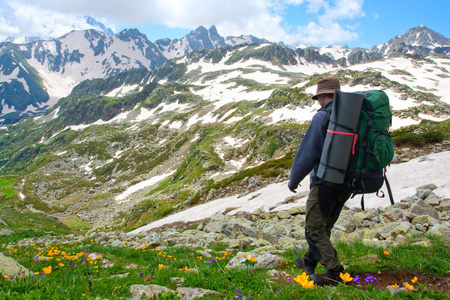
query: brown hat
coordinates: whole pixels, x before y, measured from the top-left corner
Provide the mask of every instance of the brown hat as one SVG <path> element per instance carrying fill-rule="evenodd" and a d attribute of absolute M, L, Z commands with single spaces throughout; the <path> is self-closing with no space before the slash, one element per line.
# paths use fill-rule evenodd
<path fill-rule="evenodd" d="M 336 89 L 340 90 L 340 83 L 338 78 L 334 77 L 327 77 L 320 80 L 317 85 L 317 90 L 316 94 L 311 98 L 316 100 L 318 99 L 318 95 L 328 93 L 334 93 Z"/>

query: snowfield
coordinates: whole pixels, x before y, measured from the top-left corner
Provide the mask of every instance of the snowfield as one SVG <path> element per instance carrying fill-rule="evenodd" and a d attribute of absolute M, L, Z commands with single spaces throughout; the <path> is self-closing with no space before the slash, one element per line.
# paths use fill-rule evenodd
<path fill-rule="evenodd" d="M 146 225 L 130 232 L 129 234 L 136 234 L 150 230 L 168 224 L 179 222 L 188 222 L 197 221 L 208 218 L 217 213 L 222 213 L 229 208 L 236 208 L 228 212 L 228 215 L 233 215 L 240 211 L 252 212 L 259 208 L 262 211 L 276 211 L 285 210 L 295 206 L 299 206 L 306 205 L 307 193 L 309 189 L 309 176 L 302 181 L 297 193 L 301 198 L 292 203 L 286 204 L 281 204 L 285 199 L 294 195 L 287 187 L 287 181 L 271 184 L 263 188 L 249 194 L 243 197 L 236 195 L 207 202 L 174 214 Z M 450 166 L 450 153 L 448 151 L 416 158 L 406 163 L 397 164 L 391 165 L 388 169 L 387 174 L 391 187 L 393 193 L 394 201 L 397 202 L 407 197 L 415 195 L 417 188 L 429 184 L 434 184 L 438 187 L 434 192 L 437 196 L 450 198 L 450 171 L 445 166 Z M 385 187 L 383 187 L 383 191 L 387 197 L 379 198 L 374 194 L 369 194 L 365 195 L 365 208 L 376 208 L 380 206 L 387 207 L 390 203 Z M 360 207 L 361 196 L 358 196 L 345 202 L 347 207 Z"/>

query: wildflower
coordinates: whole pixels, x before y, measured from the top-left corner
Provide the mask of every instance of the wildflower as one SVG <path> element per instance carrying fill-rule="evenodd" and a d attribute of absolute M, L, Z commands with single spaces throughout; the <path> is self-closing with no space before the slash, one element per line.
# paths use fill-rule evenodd
<path fill-rule="evenodd" d="M 44 275 L 45 274 L 50 274 L 52 271 L 52 266 L 50 266 L 43 268 Z"/>
<path fill-rule="evenodd" d="M 63 263 L 59 263 L 60 268 L 61 267 L 64 267 L 64 264 Z"/>
<path fill-rule="evenodd" d="M 416 278 L 415 276 L 411 281 L 412 283 L 416 283 L 418 280 L 417 276 Z"/>
<path fill-rule="evenodd" d="M 255 257 L 253 256 L 251 256 L 250 259 L 251 262 L 254 262 L 255 261 Z"/>
<path fill-rule="evenodd" d="M 359 275 L 357 275 L 353 278 L 353 282 L 354 281 L 358 284 L 360 284 L 360 279 Z"/>
<path fill-rule="evenodd" d="M 413 290 L 414 288 L 411 284 L 407 283 L 406 282 L 405 287 L 409 290 Z"/>
<path fill-rule="evenodd" d="M 351 282 L 353 279 L 349 273 L 344 273 L 346 274 L 340 273 L 340 278 L 345 282 Z"/>
<path fill-rule="evenodd" d="M 388 250 L 386 250 L 382 253 L 387 256 L 391 254 L 390 253 Z"/>
<path fill-rule="evenodd" d="M 9 274 L 5 274 L 4 276 L 3 274 L 3 278 L 7 279 L 11 276 Z"/>
<path fill-rule="evenodd" d="M 39 273 L 39 271 L 35 272 L 34 271 L 34 275 L 38 275 Z"/>
<path fill-rule="evenodd" d="M 396 289 L 398 285 L 397 284 L 396 282 L 395 284 L 390 286 L 390 289 Z"/>
<path fill-rule="evenodd" d="M 314 281 L 309 281 L 309 275 L 306 274 L 306 272 L 303 272 L 302 275 L 298 275 L 298 276 L 294 278 L 295 281 L 300 284 L 305 288 L 310 288 L 314 287 Z"/>
<path fill-rule="evenodd" d="M 247 258 L 247 253 L 244 253 L 243 256 L 245 258 Z"/>
<path fill-rule="evenodd" d="M 367 283 L 378 282 L 376 278 L 372 275 L 367 275 L 366 279 L 365 277 L 365 282 Z"/>
<path fill-rule="evenodd" d="M 160 269 L 164 268 L 164 265 L 162 264 L 158 264 L 158 269 Z"/>

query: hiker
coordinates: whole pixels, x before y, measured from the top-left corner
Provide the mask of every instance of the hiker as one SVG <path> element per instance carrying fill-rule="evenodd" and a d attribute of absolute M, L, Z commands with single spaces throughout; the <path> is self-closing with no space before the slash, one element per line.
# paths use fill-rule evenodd
<path fill-rule="evenodd" d="M 303 258 L 299 257 L 295 258 L 295 265 L 307 273 L 317 286 L 336 285 L 341 281 L 340 274 L 344 269 L 330 240 L 331 230 L 338 219 L 344 204 L 352 194 L 351 189 L 344 184 L 337 184 L 324 181 L 316 176 L 317 169 L 319 164 L 326 133 L 323 123 L 326 116 L 326 108 L 333 106 L 333 97 L 336 89 L 340 91 L 340 81 L 334 77 L 327 77 L 320 80 L 317 85 L 317 92 L 312 98 L 318 101 L 321 108 L 313 117 L 310 125 L 305 134 L 294 159 L 288 184 L 289 190 L 295 193 L 301 181 L 310 173 L 310 190 L 307 202 L 307 208 L 305 228 L 305 236 L 309 246 L 308 251 Z M 315 274 L 315 269 L 319 261 L 326 269 L 326 274 Z"/>

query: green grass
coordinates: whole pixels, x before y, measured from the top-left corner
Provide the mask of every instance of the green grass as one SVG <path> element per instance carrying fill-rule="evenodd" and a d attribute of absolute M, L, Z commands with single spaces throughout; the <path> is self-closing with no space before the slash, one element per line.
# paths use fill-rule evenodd
<path fill-rule="evenodd" d="M 24 212 L 11 208 L 7 208 L 0 211 L 0 218 L 8 225 L 7 229 L 18 230 L 37 230 L 41 231 L 54 232 L 60 234 L 66 234 L 72 232 L 68 227 L 57 220 L 46 215 L 41 213 Z M 0 228 L 4 228 L 4 225 L 0 225 Z"/>
<path fill-rule="evenodd" d="M 336 287 L 316 287 L 307 289 L 294 282 L 270 278 L 266 269 L 254 269 L 249 261 L 250 257 L 245 258 L 247 262 L 242 269 L 227 269 L 226 267 L 236 254 L 228 251 L 220 244 L 212 249 L 212 258 L 202 256 L 195 248 L 178 247 L 151 248 L 145 244 L 138 245 L 130 241 L 123 247 L 100 246 L 96 240 L 88 239 L 79 244 L 39 245 L 18 247 L 13 244 L 6 245 L 7 242 L 19 240 L 34 234 L 30 231 L 23 231 L 12 237 L 0 236 L 1 251 L 32 271 L 35 275 L 25 278 L 13 279 L 13 274 L 2 274 L 10 279 L 0 278 L 0 299 L 46 299 L 51 295 L 51 299 L 114 299 L 131 297 L 130 286 L 138 284 L 154 284 L 175 289 L 177 284 L 170 278 L 176 277 L 183 278 L 182 286 L 202 288 L 217 291 L 218 295 L 205 297 L 202 299 L 238 299 L 238 289 L 244 299 L 332 299 L 450 299 L 449 295 L 426 289 L 418 282 L 412 292 L 400 292 L 393 297 L 386 289 L 377 289 L 370 285 L 364 290 L 351 283 L 343 284 Z M 450 255 L 444 241 L 438 238 L 424 237 L 431 241 L 431 246 L 425 247 L 411 243 L 396 247 L 389 248 L 389 256 L 384 253 L 387 249 L 376 248 L 359 243 L 349 245 L 341 243 L 336 246 L 339 255 L 348 266 L 347 271 L 354 276 L 363 272 L 372 274 L 376 277 L 379 270 L 409 270 L 434 277 L 446 276 L 450 266 Z M 299 275 L 300 271 L 294 266 L 293 262 L 296 256 L 303 255 L 304 251 L 293 249 L 278 254 L 286 259 L 286 264 L 277 270 L 293 276 Z M 177 299 L 174 294 L 167 294 L 156 299 Z M 370 254 L 377 258 L 373 261 L 360 259 Z M 43 269 L 52 266 L 51 274 L 44 274 Z M 35 236 L 43 233 L 34 232 Z M 318 271 L 325 270 L 321 266 Z"/>
<path fill-rule="evenodd" d="M 423 120 L 418 124 L 400 128 L 401 129 L 396 130 L 391 133 L 392 138 L 395 146 L 406 146 L 410 145 L 417 146 L 421 146 L 432 143 L 439 143 L 445 140 L 450 138 L 450 119 L 446 120 L 447 121 L 438 122 L 427 120 Z"/>
<path fill-rule="evenodd" d="M 17 195 L 17 192 L 14 186 L 17 182 L 17 178 L 15 177 L 4 177 L 0 178 L 0 195 L 3 195 L 9 198 L 10 197 Z"/>

